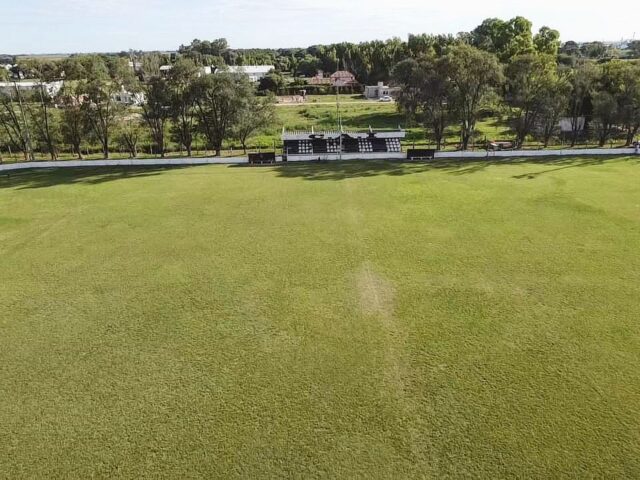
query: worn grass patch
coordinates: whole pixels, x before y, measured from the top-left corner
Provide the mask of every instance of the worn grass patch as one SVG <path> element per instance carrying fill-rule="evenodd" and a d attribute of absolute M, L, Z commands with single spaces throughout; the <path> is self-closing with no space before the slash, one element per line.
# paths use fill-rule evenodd
<path fill-rule="evenodd" d="M 3 478 L 143 478 L 372 477 L 376 478 L 461 477 L 501 478 L 600 477 L 640 477 L 640 166 L 635 158 L 598 160 L 590 159 L 497 160 L 469 163 L 402 164 L 385 162 L 304 164 L 259 168 L 211 166 L 174 169 L 109 169 L 24 172 L 0 177 L 0 474 Z"/>

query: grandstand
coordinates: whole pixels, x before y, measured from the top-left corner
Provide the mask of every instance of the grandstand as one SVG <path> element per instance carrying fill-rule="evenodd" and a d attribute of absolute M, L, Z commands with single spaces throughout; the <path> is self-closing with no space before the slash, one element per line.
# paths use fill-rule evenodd
<path fill-rule="evenodd" d="M 307 156 L 311 158 L 327 156 L 331 157 L 346 154 L 350 156 L 361 154 L 367 157 L 378 155 L 382 158 L 388 157 L 389 154 L 398 154 L 402 152 L 402 142 L 406 134 L 404 130 L 377 132 L 370 129 L 366 132 L 338 131 L 294 131 L 288 132 L 284 129 L 282 135 L 285 156 L 303 157 Z"/>

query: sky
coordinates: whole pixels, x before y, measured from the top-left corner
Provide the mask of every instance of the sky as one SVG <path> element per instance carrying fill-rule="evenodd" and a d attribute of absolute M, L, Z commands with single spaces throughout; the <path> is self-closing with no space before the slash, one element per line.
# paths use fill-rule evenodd
<path fill-rule="evenodd" d="M 176 50 L 180 44 L 189 44 L 193 38 L 210 39 L 225 37 L 233 48 L 251 48 L 304 47 L 315 44 L 349 41 L 354 42 L 395 37 L 406 38 L 409 33 L 454 33 L 471 30 L 488 17 L 511 18 L 520 14 L 534 22 L 534 29 L 547 25 L 560 31 L 563 41 L 571 40 L 580 41 L 597 40 L 612 41 L 640 36 L 640 23 L 631 21 L 638 13 L 638 0 L 616 0 L 615 9 L 603 8 L 603 3 L 584 0 L 459 0 L 449 1 L 419 0 L 57 0 L 0 0 L 2 4 L 0 16 L 0 53 L 14 54 L 39 53 L 112 52 L 127 50 Z"/>

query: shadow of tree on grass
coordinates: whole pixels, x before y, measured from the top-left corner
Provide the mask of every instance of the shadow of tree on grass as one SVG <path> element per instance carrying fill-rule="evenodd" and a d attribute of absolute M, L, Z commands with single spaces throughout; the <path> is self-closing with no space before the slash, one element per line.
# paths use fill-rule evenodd
<path fill-rule="evenodd" d="M 176 168 L 175 166 L 161 167 L 96 167 L 60 168 L 29 170 L 22 170 L 7 172 L 0 172 L 0 188 L 12 188 L 20 190 L 53 187 L 63 185 L 98 185 L 104 183 L 135 178 L 149 177 L 158 175 L 170 168 Z"/>
<path fill-rule="evenodd" d="M 401 176 L 432 171 L 441 171 L 453 175 L 466 175 L 480 172 L 491 166 L 514 165 L 546 166 L 551 167 L 545 169 L 513 176 L 516 179 L 535 179 L 542 175 L 566 169 L 597 165 L 607 162 L 619 160 L 630 161 L 632 157 L 542 157 L 530 158 L 523 157 L 519 158 L 494 158 L 472 159 L 439 159 L 423 162 L 381 161 L 376 160 L 364 161 L 316 161 L 284 164 L 273 167 L 280 178 L 301 178 L 314 181 L 325 180 L 338 181 L 353 178 L 364 178 L 384 175 L 389 176 Z"/>

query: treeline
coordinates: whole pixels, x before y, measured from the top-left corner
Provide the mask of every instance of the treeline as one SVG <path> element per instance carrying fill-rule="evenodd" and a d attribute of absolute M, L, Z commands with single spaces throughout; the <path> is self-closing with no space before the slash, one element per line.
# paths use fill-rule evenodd
<path fill-rule="evenodd" d="M 541 52 L 556 56 L 560 64 L 573 65 L 581 59 L 605 60 L 622 57 L 640 58 L 640 41 L 631 41 L 625 53 L 601 42 L 578 43 L 573 41 L 568 41 L 561 45 L 559 32 L 548 27 L 543 27 L 533 36 L 531 22 L 522 16 L 506 21 L 494 18 L 488 19 L 472 31 L 459 33 L 455 35 L 409 35 L 407 42 L 397 38 L 358 43 L 345 42 L 326 45 L 316 45 L 305 48 L 265 49 L 231 49 L 225 39 L 209 41 L 194 40 L 191 44 L 179 46 L 179 54 L 189 56 L 202 65 L 220 64 L 235 65 L 274 65 L 279 72 L 288 72 L 297 77 L 307 77 L 315 75 L 318 70 L 329 72 L 344 69 L 353 72 L 361 83 L 368 84 L 388 80 L 391 69 L 396 63 L 408 57 L 415 58 L 429 51 L 441 54 L 443 49 L 457 43 L 465 43 L 494 54 L 503 62 L 519 53 L 526 53 L 527 49 L 534 47 Z"/>
<path fill-rule="evenodd" d="M 572 147 L 587 135 L 595 138 L 601 147 L 614 139 L 623 139 L 626 145 L 630 145 L 640 129 L 640 64 L 636 61 L 609 59 L 598 61 L 576 54 L 569 63 L 561 52 L 558 32 L 547 27 L 532 35 L 530 22 L 520 17 L 505 22 L 497 19 L 489 19 L 471 33 L 452 37 L 418 37 L 409 38 L 415 56 L 398 63 L 392 70 L 393 83 L 402 87 L 397 103 L 410 122 L 419 122 L 424 125 L 427 135 L 440 149 L 448 127 L 459 127 L 461 148 L 466 149 L 473 138 L 478 120 L 485 117 L 508 118 L 516 147 L 520 149 L 528 138 L 539 140 L 546 148 L 552 138 L 558 135 L 561 118 L 569 126 L 568 139 Z"/>
<path fill-rule="evenodd" d="M 126 60 L 118 57 L 80 56 L 57 62 L 32 61 L 23 66 L 31 77 L 37 78 L 36 87 L 26 90 L 17 84 L 0 92 L 0 144 L 15 152 L 22 152 L 26 160 L 32 160 L 34 151 L 46 152 L 54 161 L 65 146 L 73 151 L 79 159 L 83 157 L 83 144 L 99 145 L 105 159 L 115 149 L 127 151 L 131 157 L 137 157 L 142 137 L 150 138 L 155 153 L 164 158 L 168 141 L 174 142 L 191 157 L 194 138 L 200 137 L 208 149 L 220 154 L 223 142 L 232 139 L 237 140 L 246 148 L 247 139 L 258 129 L 274 121 L 274 98 L 267 96 L 258 97 L 254 86 L 245 75 L 226 73 L 205 76 L 190 58 L 179 58 L 167 74 L 147 74 L 136 76 Z M 139 96 L 142 100 L 138 109 L 129 108 L 123 103 L 122 96 Z M 65 82 L 60 90 L 51 89 L 62 77 Z"/>
<path fill-rule="evenodd" d="M 209 41 L 194 40 L 190 45 L 180 47 L 177 54 L 128 52 L 121 55 L 80 55 L 58 60 L 24 60 L 16 67 L 21 77 L 36 79 L 36 89 L 3 88 L 0 94 L 0 149 L 22 152 L 27 160 L 38 150 L 55 159 L 62 150 L 71 150 L 81 159 L 84 145 L 98 145 L 105 158 L 116 149 L 137 156 L 142 139 L 149 139 L 155 153 L 163 157 L 169 144 L 190 155 L 196 138 L 219 155 L 223 142 L 237 141 L 246 148 L 247 141 L 257 130 L 274 122 L 273 97 L 264 92 L 279 92 L 293 75 L 312 76 L 319 70 L 330 72 L 340 69 L 351 71 L 363 85 L 387 80 L 400 88 L 398 105 L 410 124 L 423 126 L 428 137 L 441 147 L 448 130 L 455 128 L 460 134 L 460 147 L 466 149 L 476 139 L 478 122 L 483 118 L 509 119 L 517 148 L 532 137 L 547 145 L 558 133 L 558 122 L 570 123 L 569 141 L 574 146 L 587 132 L 602 145 L 615 138 L 630 144 L 640 129 L 640 68 L 637 61 L 613 58 L 618 54 L 596 43 L 579 45 L 568 42 L 561 46 L 559 32 L 545 26 L 534 34 L 531 22 L 521 16 L 510 20 L 488 19 L 472 31 L 453 35 L 410 35 L 406 42 L 399 39 L 314 46 L 304 49 L 256 50 L 233 50 L 224 39 Z M 206 75 L 202 66 L 273 64 L 276 69 L 255 87 L 244 75 L 225 73 Z M 52 82 L 64 80 L 62 89 L 52 88 Z M 125 103 L 138 103 L 136 108 L 126 107 Z"/>

